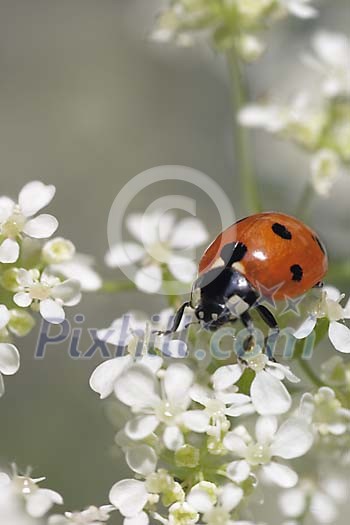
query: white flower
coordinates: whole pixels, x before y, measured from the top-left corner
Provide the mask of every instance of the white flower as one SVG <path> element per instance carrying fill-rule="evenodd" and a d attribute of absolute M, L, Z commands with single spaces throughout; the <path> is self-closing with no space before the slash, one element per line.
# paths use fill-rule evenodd
<path fill-rule="evenodd" d="M 93 269 L 94 259 L 86 255 L 78 253 L 76 254 L 70 259 L 59 263 L 53 264 L 49 268 L 52 273 L 61 275 L 68 279 L 73 279 L 79 281 L 82 290 L 87 292 L 99 290 L 102 285 L 102 277 Z"/>
<path fill-rule="evenodd" d="M 192 507 L 203 515 L 203 522 L 208 525 L 215 525 L 220 523 L 220 525 L 234 525 L 235 523 L 231 518 L 231 513 L 239 504 L 242 500 L 244 495 L 243 489 L 232 483 L 227 483 L 219 487 L 209 482 L 203 481 L 194 486 L 191 490 L 187 498 Z"/>
<path fill-rule="evenodd" d="M 346 35 L 322 30 L 316 33 L 312 39 L 312 46 L 315 54 L 306 54 L 303 58 L 305 63 L 323 76 L 323 90 L 326 96 L 350 95 L 350 65 L 349 61 L 350 53 L 350 38 Z"/>
<path fill-rule="evenodd" d="M 236 387 L 222 391 L 218 391 L 214 392 L 199 385 L 194 385 L 189 392 L 192 400 L 204 406 L 204 410 L 196 409 L 187 411 L 182 418 L 186 427 L 192 431 L 201 433 L 205 432 L 219 440 L 221 433 L 229 430 L 230 424 L 226 416 L 235 417 L 245 414 L 251 414 L 255 411 L 251 403 L 250 397 L 246 395 L 238 393 L 238 388 Z"/>
<path fill-rule="evenodd" d="M 149 215 L 133 214 L 127 218 L 127 227 L 129 231 L 140 243 L 128 242 L 117 244 L 110 249 L 106 256 L 106 264 L 111 267 L 122 267 L 142 261 L 142 267 L 137 270 L 135 276 L 135 284 L 140 290 L 150 293 L 158 292 L 161 288 L 163 277 L 162 268 L 166 265 L 176 281 L 187 283 L 192 281 L 197 271 L 196 264 L 186 256 L 186 251 L 193 249 L 207 241 L 208 235 L 201 222 L 195 218 L 188 218 L 181 220 L 176 226 L 174 216 L 169 213 L 155 212 Z M 175 250 L 183 250 L 185 255 L 180 255 Z"/>
<path fill-rule="evenodd" d="M 288 418 L 278 429 L 278 422 L 276 416 L 263 416 L 258 418 L 256 425 L 256 441 L 254 441 L 245 434 L 242 434 L 239 427 L 226 435 L 224 439 L 224 445 L 227 449 L 242 459 L 231 463 L 227 468 L 228 474 L 232 468 L 235 473 L 238 468 L 249 470 L 260 468 L 264 476 L 276 484 L 286 488 L 294 486 L 298 480 L 298 476 L 291 468 L 286 465 L 276 462 L 275 458 L 291 459 L 303 456 L 311 447 L 313 443 L 313 433 L 308 423 L 302 418 Z"/>
<path fill-rule="evenodd" d="M 333 150 L 327 149 L 322 149 L 317 151 L 315 155 L 313 155 L 311 162 L 311 176 L 312 184 L 316 192 L 323 197 L 329 196 L 330 192 L 336 181 L 341 174 L 340 165 L 340 160 L 337 154 Z"/>
<path fill-rule="evenodd" d="M 145 481 L 130 479 L 125 479 L 116 483 L 111 489 L 109 494 L 109 498 L 111 502 L 120 513 L 125 517 L 124 521 L 124 525 L 146 525 L 149 523 L 149 519 L 147 515 L 143 510 L 149 499 L 150 495 L 147 490 Z"/>
<path fill-rule="evenodd" d="M 5 342 L 0 342 L 0 397 L 3 395 L 5 390 L 3 381 L 2 374 L 7 375 L 11 375 L 15 374 L 18 370 L 20 366 L 20 356 L 18 351 L 16 347 L 12 344 Z M 1 331 L 5 329 L 7 325 L 10 320 L 10 313 L 6 306 L 0 304 L 0 337 L 1 335 Z"/>
<path fill-rule="evenodd" d="M 4 484 L 6 485 L 11 492 L 24 499 L 26 510 L 28 514 L 34 518 L 41 518 L 51 509 L 53 505 L 59 505 L 63 504 L 63 500 L 60 494 L 50 489 L 39 488 L 38 484 L 46 479 L 44 478 L 40 478 L 34 479 L 28 476 L 21 476 L 16 473 L 11 477 L 4 473 L 2 475 Z"/>
<path fill-rule="evenodd" d="M 350 353 L 350 329 L 344 323 L 344 319 L 350 319 L 350 299 L 344 308 L 340 304 L 344 296 L 334 287 L 328 286 L 323 289 L 320 301 L 315 305 L 307 318 L 294 333 L 294 337 L 298 339 L 302 339 L 308 336 L 314 329 L 319 318 L 326 318 L 330 321 L 328 333 L 329 339 L 337 351 L 344 353 Z"/>
<path fill-rule="evenodd" d="M 213 375 L 214 390 L 224 393 L 227 388 L 238 382 L 247 367 L 255 372 L 255 376 L 252 382 L 250 391 L 251 401 L 256 411 L 261 415 L 277 415 L 285 413 L 290 409 L 292 402 L 290 394 L 282 382 L 285 378 L 296 384 L 299 380 L 291 371 L 289 367 L 270 361 L 265 354 L 258 354 L 257 356 L 249 360 L 246 365 L 239 363 L 218 368 Z"/>
<path fill-rule="evenodd" d="M 319 483 L 315 483 L 310 480 L 302 480 L 300 484 L 296 487 L 285 491 L 279 496 L 279 506 L 284 515 L 288 518 L 298 518 L 308 512 L 309 512 L 318 523 L 332 524 L 336 522 L 339 512 L 337 507 L 348 499 L 349 481 L 339 477 L 329 475 L 325 477 L 322 476 Z"/>
<path fill-rule="evenodd" d="M 312 0 L 281 0 L 281 4 L 292 14 L 297 17 L 305 19 L 309 18 L 313 18 L 318 15 L 318 11 L 314 6 L 310 5 Z"/>
<path fill-rule="evenodd" d="M 48 274 L 44 272 L 40 274 L 39 270 L 35 269 L 31 270 L 20 269 L 17 277 L 18 287 L 18 291 L 14 296 L 14 302 L 21 307 L 28 307 L 33 304 L 38 307 L 43 318 L 49 322 L 55 324 L 61 323 L 65 318 L 65 314 L 63 306 L 74 306 L 81 300 L 80 284 L 77 280 L 71 279 L 61 282 L 59 278 Z"/>
<path fill-rule="evenodd" d="M 110 517 L 110 513 L 115 510 L 115 507 L 111 505 L 106 505 L 99 507 L 91 506 L 80 512 L 67 512 L 63 515 L 56 515 L 50 516 L 48 521 L 48 525 L 103 525 L 108 521 Z"/>
<path fill-rule="evenodd" d="M 184 444 L 184 438 L 181 427 L 184 422 L 183 417 L 191 402 L 190 391 L 194 377 L 192 370 L 182 363 L 176 363 L 170 365 L 161 375 L 160 382 L 149 369 L 143 365 L 137 364 L 128 369 L 116 382 L 115 391 L 117 398 L 132 409 L 138 415 L 129 421 L 124 429 L 126 434 L 130 439 L 138 441 L 144 439 L 154 432 L 161 424 L 162 432 L 162 437 L 165 447 L 171 450 L 176 450 Z"/>
<path fill-rule="evenodd" d="M 55 186 L 47 186 L 37 180 L 24 185 L 19 195 L 17 204 L 11 199 L 7 197 L 0 197 L 0 263 L 13 263 L 17 261 L 20 251 L 20 246 L 19 241 L 25 236 L 36 239 L 41 239 L 50 237 L 57 229 L 58 223 L 56 218 L 45 213 L 33 218 L 36 213 L 50 203 L 55 193 Z"/>
<path fill-rule="evenodd" d="M 299 411 L 300 416 L 305 417 L 309 423 L 312 423 L 316 431 L 323 435 L 331 434 L 332 435 L 342 435 L 349 431 L 350 427 L 350 410 L 343 408 L 334 391 L 328 387 L 321 387 L 315 395 L 309 393 L 305 393 L 301 400 Z"/>

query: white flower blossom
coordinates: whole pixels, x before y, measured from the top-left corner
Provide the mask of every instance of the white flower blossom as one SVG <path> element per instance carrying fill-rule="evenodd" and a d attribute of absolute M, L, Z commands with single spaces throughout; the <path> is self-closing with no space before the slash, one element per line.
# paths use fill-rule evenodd
<path fill-rule="evenodd" d="M 340 163 L 340 158 L 333 150 L 327 149 L 321 149 L 312 157 L 311 164 L 311 180 L 315 191 L 320 195 L 324 197 L 328 197 L 335 183 L 341 174 Z"/>
<path fill-rule="evenodd" d="M 284 515 L 288 518 L 293 518 L 297 519 L 308 513 L 319 523 L 324 524 L 335 524 L 339 513 L 338 509 L 340 504 L 345 503 L 348 497 L 349 485 L 349 481 L 336 475 L 328 475 L 320 479 L 319 483 L 316 483 L 311 480 L 305 479 L 300 482 L 297 487 L 284 491 L 279 497 L 279 506 Z"/>
<path fill-rule="evenodd" d="M 342 95 L 350 95 L 350 39 L 348 35 L 321 30 L 313 36 L 312 41 L 313 54 L 309 53 L 303 56 L 303 61 L 315 71 L 320 74 L 323 79 L 323 90 L 326 96 L 332 97 Z"/>
<path fill-rule="evenodd" d="M 196 264 L 186 256 L 186 251 L 196 248 L 207 241 L 208 234 L 201 222 L 195 218 L 185 218 L 175 225 L 175 217 L 169 213 L 155 212 L 149 215 L 133 214 L 127 218 L 127 228 L 139 243 L 131 242 L 119 243 L 112 247 L 106 256 L 106 264 L 110 267 L 121 267 L 139 262 L 143 262 L 140 268 L 135 273 L 135 284 L 140 290 L 150 293 L 154 293 L 160 290 L 163 279 L 163 267 L 167 267 L 174 279 L 184 283 L 192 282 L 197 270 Z M 176 250 L 180 250 L 184 253 L 180 256 Z"/>
<path fill-rule="evenodd" d="M 40 271 L 36 269 L 30 270 L 20 269 L 17 276 L 18 290 L 14 297 L 14 302 L 21 307 L 28 307 L 34 304 L 39 310 L 43 318 L 49 322 L 55 324 L 61 323 L 65 318 L 65 314 L 63 306 L 73 306 L 79 303 L 81 297 L 80 284 L 77 280 L 71 279 L 62 282 L 59 278 Z"/>
<path fill-rule="evenodd" d="M 300 457 L 307 453 L 313 443 L 313 434 L 310 426 L 304 418 L 290 417 L 278 429 L 278 419 L 274 416 L 260 416 L 257 421 L 255 430 L 256 434 L 255 442 L 246 431 L 242 433 L 240 427 L 227 434 L 224 439 L 224 446 L 241 459 L 230 464 L 227 468 L 228 472 L 232 469 L 234 473 L 238 469 L 244 469 L 248 472 L 259 468 L 265 477 L 280 486 L 287 488 L 296 485 L 299 476 L 288 466 L 276 461 L 277 458 L 290 459 Z"/>
<path fill-rule="evenodd" d="M 318 14 L 318 10 L 311 4 L 313 0 L 281 0 L 281 3 L 290 13 L 299 18 L 305 19 L 312 18 L 316 17 Z"/>
<path fill-rule="evenodd" d="M 149 521 L 148 515 L 143 510 L 151 496 L 148 491 L 146 486 L 146 482 L 132 479 L 125 479 L 116 483 L 111 489 L 109 495 L 109 499 L 114 506 L 124 517 L 124 525 L 131 525 L 134 523 L 138 525 L 148 525 Z"/>
<path fill-rule="evenodd" d="M 118 399 L 132 409 L 137 416 L 128 422 L 125 428 L 125 433 L 130 439 L 138 441 L 144 439 L 155 431 L 161 424 L 162 430 L 162 437 L 165 447 L 171 450 L 176 450 L 184 444 L 184 438 L 181 426 L 186 423 L 183 417 L 191 403 L 190 392 L 194 377 L 192 370 L 182 363 L 173 363 L 165 371 L 160 374 L 160 380 L 144 365 L 137 364 L 128 369 L 118 380 L 115 385 L 115 393 Z"/>
<path fill-rule="evenodd" d="M 90 292 L 99 290 L 103 284 L 101 276 L 96 271 L 93 267 L 94 263 L 94 259 L 86 255 L 77 252 L 71 259 L 50 265 L 49 270 L 54 274 L 65 277 L 67 279 L 73 279 L 79 281 L 82 291 Z"/>
<path fill-rule="evenodd" d="M 55 505 L 63 505 L 63 500 L 60 494 L 52 490 L 38 487 L 38 484 L 46 479 L 44 477 L 35 479 L 27 475 L 23 476 L 19 475 L 15 472 L 12 477 L 11 477 L 5 473 L 0 473 L 1 479 L 1 487 L 4 487 L 8 492 L 24 501 L 26 511 L 32 518 L 41 518 Z"/>
<path fill-rule="evenodd" d="M 341 403 L 336 397 L 335 391 L 328 387 L 321 387 L 316 394 L 304 393 L 300 404 L 299 415 L 304 417 L 312 424 L 316 431 L 322 435 L 327 435 L 329 434 L 337 436 L 344 434 L 350 430 L 350 410 L 342 407 Z"/>
<path fill-rule="evenodd" d="M 18 260 L 20 252 L 20 242 L 24 236 L 36 239 L 42 239 L 49 238 L 56 230 L 58 226 L 57 219 L 51 215 L 43 214 L 33 217 L 37 212 L 48 205 L 54 197 L 55 191 L 55 187 L 51 185 L 47 186 L 38 181 L 34 181 L 25 185 L 20 192 L 18 199 L 18 204 L 8 197 L 0 197 L 0 263 L 13 263 Z"/>
<path fill-rule="evenodd" d="M 239 363 L 232 365 L 223 366 L 217 369 L 213 376 L 213 384 L 216 391 L 224 393 L 227 388 L 238 382 L 247 367 L 255 372 L 255 376 L 252 382 L 250 390 L 251 402 L 256 411 L 261 415 L 277 415 L 285 413 L 290 409 L 292 401 L 289 393 L 282 381 L 286 379 L 293 383 L 299 382 L 299 378 L 294 375 L 288 367 L 278 363 L 269 360 L 265 354 L 259 354 L 248 361 L 247 364 Z"/>
<path fill-rule="evenodd" d="M 91 506 L 80 512 L 67 512 L 63 515 L 54 515 L 50 516 L 48 521 L 48 525 L 102 525 L 106 523 L 110 518 L 110 513 L 115 510 L 115 507 L 111 505 L 106 505 L 99 507 Z"/>
<path fill-rule="evenodd" d="M 231 513 L 239 504 L 242 500 L 244 495 L 242 488 L 232 483 L 226 483 L 219 488 L 214 484 L 209 482 L 203 481 L 194 486 L 189 493 L 187 500 L 193 508 L 203 515 L 202 520 L 206 525 L 215 525 L 219 523 L 222 525 L 235 525 L 235 522 L 231 518 Z"/>
<path fill-rule="evenodd" d="M 327 318 L 329 322 L 328 336 L 335 349 L 343 353 L 350 353 L 350 330 L 343 321 L 350 318 L 350 299 L 343 308 L 340 304 L 344 297 L 335 287 L 328 286 L 323 289 L 320 301 L 316 303 L 306 319 L 294 333 L 294 337 L 298 339 L 302 339 L 308 336 L 314 329 L 318 319 Z"/>
<path fill-rule="evenodd" d="M 15 374 L 18 370 L 20 366 L 20 358 L 19 353 L 17 349 L 13 344 L 6 342 L 1 342 L 1 332 L 5 330 L 8 323 L 9 323 L 11 314 L 5 305 L 0 304 L 0 398 L 4 393 L 5 389 L 2 374 L 7 375 L 11 375 Z"/>
<path fill-rule="evenodd" d="M 212 391 L 199 385 L 194 385 L 190 391 L 191 399 L 204 407 L 204 410 L 198 409 L 188 410 L 182 417 L 184 424 L 192 431 L 201 433 L 205 432 L 209 435 L 214 437 L 220 440 L 221 433 L 227 431 L 230 427 L 228 417 L 237 417 L 241 415 L 247 415 L 255 412 L 249 396 L 239 393 L 237 386 L 223 391 Z"/>

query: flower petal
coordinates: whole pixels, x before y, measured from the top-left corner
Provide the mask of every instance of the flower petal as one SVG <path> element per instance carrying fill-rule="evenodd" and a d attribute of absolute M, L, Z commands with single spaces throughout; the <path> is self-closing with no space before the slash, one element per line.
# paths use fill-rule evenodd
<path fill-rule="evenodd" d="M 256 374 L 251 386 L 251 396 L 252 402 L 257 412 L 261 415 L 277 415 L 285 413 L 290 409 L 292 402 L 291 397 L 288 391 L 281 381 L 265 371 L 261 371 Z"/>
<path fill-rule="evenodd" d="M 107 253 L 105 257 L 105 262 L 107 266 L 113 268 L 120 267 L 132 264 L 142 259 L 145 254 L 145 250 L 142 246 L 136 243 L 129 242 L 127 243 L 121 243 L 111 247 L 111 248 Z"/>
<path fill-rule="evenodd" d="M 223 390 L 236 383 L 241 377 L 243 373 L 243 370 L 241 366 L 237 364 L 233 365 L 223 366 L 217 369 L 213 375 L 212 378 L 213 385 L 215 390 Z"/>
<path fill-rule="evenodd" d="M 118 482 L 112 487 L 109 494 L 109 498 L 111 502 L 120 512 L 124 516 L 129 518 L 137 516 L 142 511 L 148 500 L 148 494 L 144 482 L 132 479 L 126 479 Z"/>
<path fill-rule="evenodd" d="M 169 366 L 165 372 L 164 377 L 164 389 L 167 397 L 170 402 L 175 403 L 181 403 L 181 401 L 189 395 L 189 390 L 192 384 L 194 378 L 194 374 L 192 370 L 184 364 L 180 363 L 176 363 Z"/>
<path fill-rule="evenodd" d="M 311 448 L 314 438 L 310 425 L 302 418 L 293 417 L 285 421 L 278 430 L 271 446 L 271 452 L 273 455 L 281 457 L 285 459 L 290 459 L 302 456 Z"/>
<path fill-rule="evenodd" d="M 50 203 L 54 196 L 56 191 L 55 186 L 51 185 L 46 185 L 39 181 L 32 181 L 24 186 L 21 191 L 19 195 L 19 200 L 18 200 L 21 211 L 26 217 L 30 217 L 36 213 L 41 209 L 46 206 Z"/>
<path fill-rule="evenodd" d="M 203 224 L 199 219 L 195 218 L 185 218 L 178 223 L 175 227 L 171 239 L 171 247 L 178 249 L 187 249 L 202 245 L 208 240 L 208 233 Z"/>
<path fill-rule="evenodd" d="M 8 218 L 12 215 L 15 205 L 14 201 L 11 199 L 7 197 L 3 196 L 4 197 L 0 197 L 0 223 L 6 222 Z"/>
<path fill-rule="evenodd" d="M 285 0 L 283 2 L 291 13 L 297 17 L 305 19 L 311 18 L 315 18 L 318 14 L 317 9 L 307 3 L 303 0 Z"/>
<path fill-rule="evenodd" d="M 158 419 L 153 415 L 149 415 L 143 416 L 143 415 L 132 419 L 128 421 L 124 429 L 125 433 L 130 439 L 135 440 L 141 440 L 147 437 L 154 432 L 157 427 L 159 423 Z"/>
<path fill-rule="evenodd" d="M 209 416 L 205 411 L 197 410 L 192 410 L 185 412 L 182 416 L 182 420 L 184 425 L 190 430 L 200 433 L 206 432 L 208 429 L 210 420 Z"/>
<path fill-rule="evenodd" d="M 235 485 L 231 483 L 227 483 L 229 484 L 224 485 L 220 493 L 220 499 L 222 507 L 226 510 L 230 512 L 235 508 L 236 508 L 241 501 L 243 497 L 244 493 L 242 488 Z"/>
<path fill-rule="evenodd" d="M 217 501 L 217 487 L 212 483 L 203 481 L 192 487 L 187 498 L 188 503 L 198 512 L 203 513 L 209 512 L 214 506 Z"/>
<path fill-rule="evenodd" d="M 19 245 L 15 240 L 9 239 L 5 239 L 0 246 L 0 263 L 3 263 L 8 264 L 16 262 L 19 256 L 19 252 L 20 250 Z"/>
<path fill-rule="evenodd" d="M 56 299 L 60 299 L 63 303 L 67 303 L 73 301 L 78 297 L 80 297 L 81 286 L 79 281 L 75 279 L 68 279 L 52 288 L 52 296 Z"/>
<path fill-rule="evenodd" d="M 233 452 L 239 456 L 244 457 L 247 450 L 247 445 L 243 439 L 234 432 L 229 432 L 224 438 L 223 442 L 226 449 L 232 452 Z"/>
<path fill-rule="evenodd" d="M 13 344 L 7 343 L 0 343 L 0 372 L 6 375 L 11 375 L 15 374 L 18 370 L 20 365 L 20 357 L 19 353 L 17 349 Z"/>
<path fill-rule="evenodd" d="M 154 449 L 147 445 L 142 444 L 140 445 L 131 447 L 127 449 L 125 458 L 128 465 L 133 471 L 144 476 L 146 476 L 154 472 L 156 467 L 157 461 L 157 455 L 154 450 Z"/>
<path fill-rule="evenodd" d="M 264 465 L 262 468 L 264 475 L 270 480 L 279 486 L 285 488 L 289 488 L 293 487 L 297 484 L 298 480 L 298 475 L 290 467 L 274 462 L 272 462 L 267 465 Z"/>
<path fill-rule="evenodd" d="M 26 509 L 29 515 L 35 518 L 39 518 L 44 516 L 50 509 L 54 504 L 63 505 L 63 500 L 61 495 L 54 491 L 47 489 L 39 489 L 26 497 Z"/>
<path fill-rule="evenodd" d="M 52 324 L 58 324 L 62 323 L 65 318 L 65 314 L 64 310 L 61 305 L 60 305 L 53 299 L 49 298 L 41 301 L 39 306 L 40 312 L 43 318 L 47 321 Z"/>
<path fill-rule="evenodd" d="M 176 426 L 170 426 L 165 428 L 165 430 L 163 434 L 163 440 L 165 445 L 167 449 L 174 451 L 178 450 L 184 443 L 184 437 L 180 429 Z"/>
<path fill-rule="evenodd" d="M 259 443 L 264 444 L 270 444 L 272 441 L 277 431 L 278 425 L 278 419 L 274 416 L 262 416 L 257 419 L 255 431 L 256 433 L 256 437 Z"/>
<path fill-rule="evenodd" d="M 315 316 L 310 316 L 305 319 L 305 320 L 298 328 L 293 334 L 293 336 L 297 339 L 303 339 L 310 335 L 311 333 L 314 329 L 316 325 L 317 320 Z"/>
<path fill-rule="evenodd" d="M 15 294 L 13 299 L 16 304 L 21 307 L 25 308 L 31 305 L 32 301 L 32 299 L 29 293 L 23 292 L 19 292 Z"/>
<path fill-rule="evenodd" d="M 133 517 L 124 519 L 123 525 L 148 525 L 149 523 L 149 519 L 148 515 L 144 512 L 140 512 L 140 513 Z"/>
<path fill-rule="evenodd" d="M 134 365 L 125 372 L 118 380 L 115 386 L 115 392 L 118 399 L 128 406 L 137 407 L 152 407 L 160 401 L 159 394 L 158 383 L 152 372 L 144 366 L 140 365 Z"/>
<path fill-rule="evenodd" d="M 135 279 L 135 284 L 137 288 L 144 292 L 149 293 L 155 293 L 159 291 L 161 287 L 162 283 L 162 275 L 161 268 L 157 265 L 153 264 L 141 269 L 136 272 Z"/>
<path fill-rule="evenodd" d="M 8 309 L 5 305 L 0 305 L 0 330 L 2 330 L 7 324 L 10 319 L 10 313 Z"/>
<path fill-rule="evenodd" d="M 339 322 L 334 321 L 330 323 L 329 330 L 329 338 L 334 347 L 340 352 L 345 353 L 350 353 L 350 329 L 345 325 Z"/>
<path fill-rule="evenodd" d="M 131 356 L 127 355 L 109 360 L 100 364 L 93 372 L 89 381 L 90 387 L 99 394 L 101 399 L 107 398 L 113 391 L 117 379 L 131 362 Z"/>
<path fill-rule="evenodd" d="M 57 230 L 58 226 L 58 221 L 54 216 L 46 214 L 42 214 L 33 219 L 29 220 L 23 228 L 23 232 L 30 237 L 37 239 L 45 239 L 50 237 Z"/>
<path fill-rule="evenodd" d="M 188 283 L 192 282 L 196 275 L 197 270 L 197 266 L 195 262 L 187 258 L 178 256 L 172 256 L 169 262 L 168 261 L 168 266 L 172 274 L 177 280 L 181 282 Z"/>
<path fill-rule="evenodd" d="M 236 483 L 239 484 L 246 480 L 249 476 L 251 471 L 250 466 L 248 462 L 244 460 L 237 460 L 232 462 L 227 466 L 226 471 L 229 478 Z"/>

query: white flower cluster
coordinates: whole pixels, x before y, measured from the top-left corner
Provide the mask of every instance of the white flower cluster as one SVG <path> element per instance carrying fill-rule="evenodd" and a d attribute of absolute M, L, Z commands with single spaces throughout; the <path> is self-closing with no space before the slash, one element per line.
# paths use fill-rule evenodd
<path fill-rule="evenodd" d="M 34 181 L 25 185 L 19 194 L 17 202 L 5 196 L 0 197 L 0 282 L 1 291 L 0 312 L 0 396 L 5 391 L 1 374 L 10 375 L 16 373 L 20 364 L 19 352 L 12 341 L 14 336 L 24 336 L 34 327 L 34 319 L 28 309 L 34 312 L 38 311 L 45 320 L 51 323 L 61 323 L 65 318 L 64 307 L 78 304 L 81 297 L 81 290 L 98 289 L 101 284 L 99 276 L 83 261 L 75 253 L 75 248 L 71 241 L 58 237 L 51 238 L 58 228 L 58 220 L 50 214 L 36 214 L 50 203 L 55 193 L 55 186 L 46 185 L 39 181 Z"/>
<path fill-rule="evenodd" d="M 265 48 L 265 44 L 260 38 L 260 33 L 275 21 L 290 14 L 303 19 L 316 17 L 318 13 L 311 0 L 196 0 L 171 0 L 170 5 L 160 13 L 156 26 L 152 33 L 153 40 L 160 42 L 174 41 L 179 46 L 189 46 L 193 44 L 198 34 L 208 35 L 217 49 L 224 51 L 235 48 L 243 59 L 249 61 L 255 60 L 261 55 Z"/>
<path fill-rule="evenodd" d="M 192 312 L 182 321 L 176 334 L 159 335 L 172 325 L 174 311 L 169 308 L 150 319 L 139 312 L 129 312 L 97 333 L 98 338 L 112 347 L 115 357 L 100 364 L 90 377 L 90 386 L 103 399 L 110 398 L 110 413 L 118 429 L 115 440 L 134 476 L 116 482 L 110 492 L 110 503 L 124 516 L 124 525 L 145 525 L 156 522 L 168 525 L 253 525 L 246 509 L 260 485 L 273 484 L 282 491 L 280 501 L 282 508 L 289 494 L 296 495 L 305 502 L 302 513 L 313 513 L 314 505 L 309 506 L 310 498 L 318 499 L 318 473 L 311 473 L 307 483 L 299 474 L 292 460 L 338 439 L 338 449 L 347 449 L 350 424 L 350 412 L 346 399 L 350 383 L 350 368 L 336 357 L 323 366 L 323 386 L 317 391 L 304 392 L 298 405 L 292 399 L 301 382 L 290 367 L 268 358 L 260 348 L 240 359 L 233 353 L 223 362 L 211 353 L 210 334 L 198 328 L 198 324 L 192 322 Z M 156 249 L 170 250 L 175 247 L 176 232 L 192 231 L 190 227 L 173 229 L 174 219 L 168 217 L 170 226 L 165 223 L 162 244 L 157 243 L 155 231 L 159 226 L 159 213 L 151 216 L 133 215 L 127 223 L 143 247 L 132 243 L 118 244 L 107 254 L 107 262 L 113 266 L 132 260 L 143 260 L 143 267 L 158 264 L 148 255 Z M 309 309 L 293 333 L 296 339 L 303 339 L 319 329 L 318 320 L 328 323 L 330 340 L 339 351 L 347 352 L 349 335 L 343 320 L 349 317 L 349 305 L 340 306 L 344 297 L 336 288 L 326 287 L 307 303 Z M 202 242 L 206 237 L 204 228 L 197 221 L 193 225 Z M 286 507 L 284 514 L 288 520 L 298 516 Z M 168 251 L 169 270 L 176 277 L 171 265 L 172 255 Z M 148 286 L 140 286 L 141 277 L 137 285 L 149 292 Z M 164 266 L 159 265 L 159 280 Z"/>
<path fill-rule="evenodd" d="M 11 476 L 5 472 L 0 472 L 0 513 L 1 523 L 15 525 L 33 525 L 42 523 L 41 518 L 45 517 L 54 506 L 63 505 L 63 498 L 58 492 L 38 486 L 46 479 L 43 477 L 34 479 L 30 477 L 29 473 L 22 475 L 18 475 L 15 465 Z M 67 512 L 63 515 L 54 514 L 48 518 L 48 525 L 103 525 L 109 520 L 110 514 L 115 508 L 111 505 L 106 505 L 99 508 L 92 506 L 80 512 Z"/>
<path fill-rule="evenodd" d="M 311 183 L 318 194 L 324 197 L 328 196 L 334 184 L 340 175 L 350 166 L 350 69 L 349 65 L 350 47 L 350 39 L 346 35 L 321 31 L 316 33 L 312 41 L 313 53 L 302 56 L 303 61 L 321 76 L 319 93 L 305 91 L 298 94 L 290 103 L 252 104 L 242 109 L 239 115 L 239 122 L 244 126 L 261 128 L 289 140 L 293 141 L 303 148 L 312 153 L 310 168 Z"/>

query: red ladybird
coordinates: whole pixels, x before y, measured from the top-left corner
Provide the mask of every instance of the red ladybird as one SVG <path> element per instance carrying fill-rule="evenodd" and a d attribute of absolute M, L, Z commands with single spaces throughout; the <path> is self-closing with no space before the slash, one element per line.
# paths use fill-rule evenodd
<path fill-rule="evenodd" d="M 196 317 L 209 329 L 215 329 L 228 322 L 240 319 L 246 327 L 250 328 L 252 324 L 249 310 L 254 308 L 271 328 L 278 330 L 277 322 L 272 314 L 261 302 L 262 297 L 272 297 L 276 300 L 300 296 L 313 287 L 320 286 L 328 267 L 327 255 L 324 246 L 315 232 L 296 218 L 278 212 L 267 212 L 250 216 L 239 221 L 220 233 L 204 253 L 199 263 L 199 275 L 193 286 L 190 300 L 182 305 L 175 317 L 172 331 L 177 330 L 186 306 L 194 308 Z"/>

